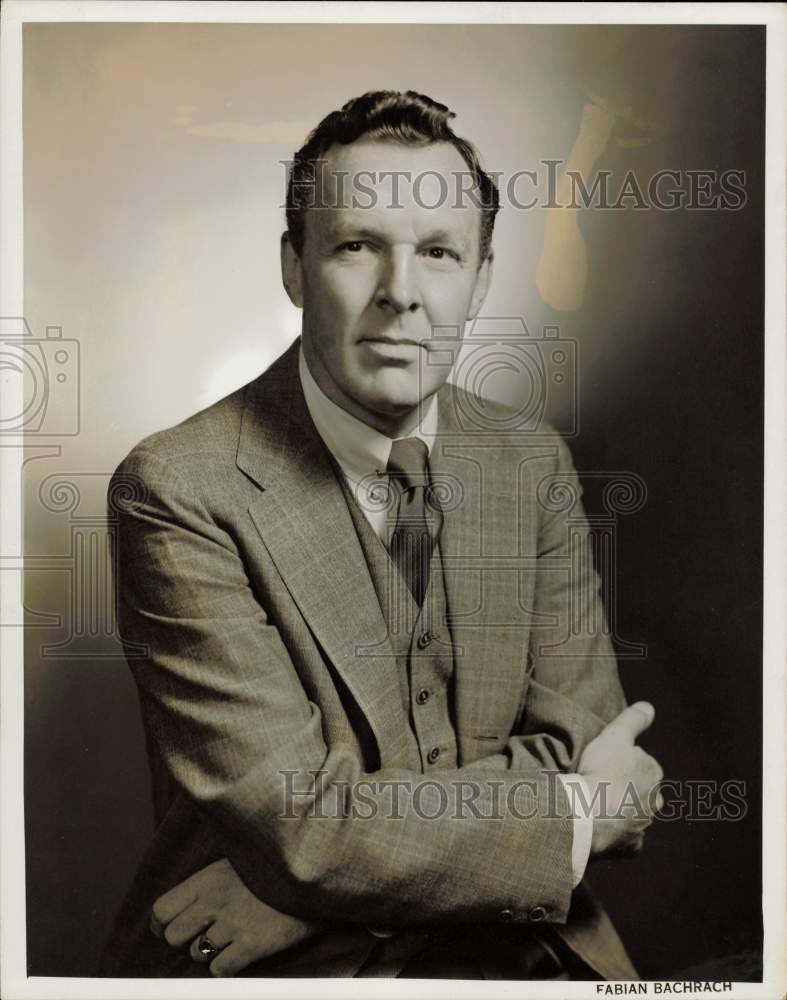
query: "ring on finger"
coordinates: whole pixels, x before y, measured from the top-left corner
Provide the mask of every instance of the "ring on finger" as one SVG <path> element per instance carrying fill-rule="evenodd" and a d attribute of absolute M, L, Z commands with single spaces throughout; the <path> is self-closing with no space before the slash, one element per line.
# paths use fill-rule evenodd
<path fill-rule="evenodd" d="M 206 959 L 212 959 L 220 953 L 221 949 L 212 942 L 208 936 L 203 934 L 198 940 L 197 945 L 197 950 L 200 956 Z"/>

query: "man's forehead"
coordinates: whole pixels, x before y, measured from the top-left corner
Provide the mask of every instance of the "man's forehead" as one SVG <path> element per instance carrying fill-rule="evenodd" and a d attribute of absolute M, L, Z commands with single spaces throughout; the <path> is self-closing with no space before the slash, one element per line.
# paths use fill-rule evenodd
<path fill-rule="evenodd" d="M 470 193 L 473 183 L 471 171 L 458 150 L 448 142 L 414 145 L 396 141 L 360 140 L 345 146 L 334 146 L 323 156 L 317 176 L 316 203 L 322 210 L 319 228 L 324 232 L 340 229 L 379 228 L 415 226 L 418 230 L 460 234 L 477 233 L 480 209 Z"/>
<path fill-rule="evenodd" d="M 355 173 L 366 170 L 379 171 L 424 172 L 429 170 L 445 175 L 468 172 L 468 166 L 456 147 L 450 142 L 409 143 L 393 139 L 361 139 L 349 144 L 335 144 L 322 156 L 328 168 Z"/>

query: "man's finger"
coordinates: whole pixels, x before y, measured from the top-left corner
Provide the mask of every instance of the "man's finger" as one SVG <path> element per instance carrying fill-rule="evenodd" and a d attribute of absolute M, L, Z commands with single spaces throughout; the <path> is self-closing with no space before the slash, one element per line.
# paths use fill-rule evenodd
<path fill-rule="evenodd" d="M 168 923 L 164 931 L 164 938 L 171 947 L 178 948 L 182 947 L 203 932 L 205 928 L 213 922 L 213 913 L 198 902 L 186 909 Z"/>
<path fill-rule="evenodd" d="M 662 810 L 664 806 L 664 799 L 660 789 L 660 781 L 649 790 L 647 801 L 647 805 L 649 813 L 654 816 Z"/>
<path fill-rule="evenodd" d="M 628 707 L 606 726 L 603 732 L 606 735 L 612 735 L 625 738 L 633 743 L 639 735 L 649 728 L 655 718 L 655 708 L 649 702 L 641 701 Z"/>
<path fill-rule="evenodd" d="M 253 962 L 263 956 L 256 953 L 254 949 L 249 943 L 236 940 L 223 950 L 213 961 L 210 966 L 210 972 L 215 977 L 229 977 L 234 976 L 241 972 Z"/>
<path fill-rule="evenodd" d="M 197 885 L 190 880 L 186 880 L 157 899 L 153 905 L 150 924 L 154 933 L 161 937 L 165 926 L 197 900 Z"/>

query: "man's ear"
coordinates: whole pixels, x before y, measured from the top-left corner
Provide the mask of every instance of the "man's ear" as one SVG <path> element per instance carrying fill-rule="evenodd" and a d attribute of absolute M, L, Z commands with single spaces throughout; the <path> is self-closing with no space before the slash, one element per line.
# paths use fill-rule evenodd
<path fill-rule="evenodd" d="M 491 283 L 493 259 L 491 251 L 481 264 L 479 268 L 467 318 L 474 319 L 478 314 L 483 304 L 489 289 Z"/>
<path fill-rule="evenodd" d="M 302 275 L 302 267 L 300 259 L 293 247 L 288 232 L 283 232 L 281 239 L 281 266 L 283 283 L 292 304 L 298 308 L 303 308 Z"/>

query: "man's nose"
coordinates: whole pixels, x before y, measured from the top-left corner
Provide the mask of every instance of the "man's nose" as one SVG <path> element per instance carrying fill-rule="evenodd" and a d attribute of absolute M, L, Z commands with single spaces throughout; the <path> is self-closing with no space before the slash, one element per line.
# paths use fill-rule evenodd
<path fill-rule="evenodd" d="M 410 248 L 402 247 L 394 247 L 386 254 L 382 264 L 375 301 L 378 307 L 399 314 L 409 311 L 414 312 L 422 305 L 417 285 L 417 277 L 414 258 Z"/>

